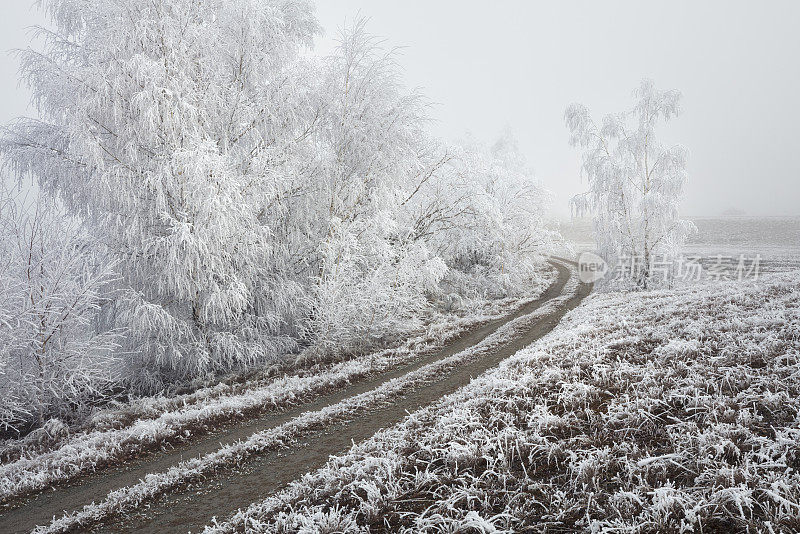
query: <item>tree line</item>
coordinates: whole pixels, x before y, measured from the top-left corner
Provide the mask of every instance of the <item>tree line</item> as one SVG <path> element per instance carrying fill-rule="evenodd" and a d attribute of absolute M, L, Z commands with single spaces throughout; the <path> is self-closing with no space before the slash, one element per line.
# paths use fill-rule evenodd
<path fill-rule="evenodd" d="M 337 49 L 324 57 L 309 53 L 320 30 L 312 1 L 300 0 L 44 0 L 53 27 L 39 30 L 44 47 L 20 51 L 21 77 L 31 90 L 38 117 L 18 119 L 6 127 L 0 146 L 8 177 L 0 197 L 0 378 L 0 431 L 18 434 L 52 417 L 77 420 L 113 396 L 160 393 L 193 381 L 254 368 L 299 353 L 315 362 L 355 353 L 418 328 L 426 311 L 473 300 L 518 295 L 541 275 L 541 257 L 557 236 L 543 219 L 547 194 L 535 181 L 509 134 L 488 148 L 470 140 L 458 146 L 430 135 L 428 103 L 421 93 L 405 88 L 395 56 L 358 21 L 341 33 Z M 40 198 L 25 202 L 11 181 L 35 180 Z"/>

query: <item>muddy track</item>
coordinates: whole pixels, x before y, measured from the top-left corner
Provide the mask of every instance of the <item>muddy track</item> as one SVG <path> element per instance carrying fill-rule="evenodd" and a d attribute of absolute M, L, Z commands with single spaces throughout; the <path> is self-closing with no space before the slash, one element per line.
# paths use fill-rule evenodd
<path fill-rule="evenodd" d="M 353 421 L 336 425 L 321 432 L 310 432 L 302 436 L 298 445 L 288 450 L 275 450 L 253 458 L 236 468 L 217 473 L 201 482 L 164 496 L 136 514 L 119 518 L 93 530 L 99 532 L 196 532 L 214 516 L 225 517 L 239 508 L 261 499 L 307 472 L 321 466 L 333 454 L 343 452 L 355 441 L 366 439 L 378 430 L 398 422 L 409 412 L 431 403 L 464 385 L 471 379 L 537 339 L 552 329 L 564 313 L 576 306 L 590 290 L 583 286 L 578 294 L 556 312 L 541 318 L 527 333 L 477 361 L 459 368 L 434 382 L 408 392 L 389 407 L 375 410 Z M 529 314 L 560 294 L 570 275 L 570 269 L 554 262 L 559 277 L 541 297 L 504 318 L 490 322 L 457 339 L 444 348 L 407 365 L 358 383 L 285 412 L 257 418 L 225 428 L 172 450 L 145 455 L 116 468 L 107 469 L 76 482 L 33 497 L 0 515 L 0 533 L 28 532 L 36 525 L 47 524 L 53 517 L 103 499 L 109 491 L 137 482 L 148 473 L 162 471 L 184 459 L 209 453 L 228 443 L 247 437 L 256 432 L 282 424 L 306 412 L 312 412 L 377 387 L 381 384 L 473 346 L 510 321 Z"/>

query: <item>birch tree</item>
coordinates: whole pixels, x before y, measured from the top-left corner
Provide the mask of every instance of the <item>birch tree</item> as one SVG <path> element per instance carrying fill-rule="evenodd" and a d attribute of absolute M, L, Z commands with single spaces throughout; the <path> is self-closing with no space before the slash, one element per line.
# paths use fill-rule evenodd
<path fill-rule="evenodd" d="M 317 260 L 312 286 L 313 303 L 309 332 L 322 354 L 335 350 L 356 350 L 419 326 L 421 312 L 427 304 L 425 292 L 437 284 L 445 269 L 445 265 L 422 244 L 409 239 L 411 232 L 401 206 L 436 163 L 431 161 L 425 128 L 427 120 L 425 101 L 421 95 L 403 86 L 394 50 L 386 50 L 380 41 L 366 31 L 364 20 L 359 20 L 341 34 L 338 47 L 325 63 L 325 76 L 321 90 L 328 98 L 322 108 L 320 128 L 316 129 L 315 142 L 320 159 L 317 186 L 309 198 L 313 203 L 308 211 L 320 231 L 313 243 L 316 248 L 311 256 Z"/>
<path fill-rule="evenodd" d="M 571 199 L 574 213 L 593 213 L 597 244 L 602 255 L 613 263 L 623 261 L 632 262 L 635 287 L 646 289 L 652 282 L 651 269 L 655 260 L 669 263 L 669 258 L 675 254 L 692 228 L 692 224 L 679 218 L 678 208 L 687 178 L 686 166 L 687 150 L 678 145 L 668 147 L 658 142 L 655 129 L 661 121 L 667 121 L 679 115 L 681 94 L 677 90 L 659 91 L 650 80 L 644 80 L 634 92 L 636 105 L 629 111 L 606 115 L 599 126 L 593 121 L 587 108 L 579 104 L 572 104 L 566 110 L 565 119 L 570 132 L 570 144 L 583 149 L 582 170 L 588 181 L 588 191 Z"/>
<path fill-rule="evenodd" d="M 143 367 L 171 377 L 184 377 L 256 363 L 280 351 L 289 339 L 281 335 L 292 305 L 295 282 L 285 275 L 286 247 L 274 241 L 282 199 L 290 195 L 306 170 L 303 144 L 313 120 L 314 105 L 305 86 L 311 75 L 297 55 L 311 44 L 318 30 L 311 3 L 303 0 L 46 0 L 42 1 L 55 26 L 53 30 L 40 29 L 47 43 L 43 51 L 22 50 L 22 76 L 31 88 L 41 119 L 21 119 L 11 126 L 1 147 L 18 173 L 33 172 L 46 192 L 55 192 L 74 214 L 91 218 L 100 240 L 119 261 L 125 282 L 131 290 L 121 302 L 119 316 L 130 326 L 132 346 L 143 359 Z"/>

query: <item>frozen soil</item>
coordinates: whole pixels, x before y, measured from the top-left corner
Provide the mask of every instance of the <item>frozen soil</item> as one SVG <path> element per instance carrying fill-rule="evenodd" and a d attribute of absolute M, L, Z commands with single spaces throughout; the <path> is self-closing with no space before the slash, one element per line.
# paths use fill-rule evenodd
<path fill-rule="evenodd" d="M 389 405 L 378 407 L 352 421 L 344 421 L 323 430 L 315 429 L 299 436 L 299 443 L 288 449 L 278 447 L 257 455 L 233 469 L 222 469 L 196 483 L 170 493 L 145 508 L 116 521 L 96 527 L 96 531 L 119 532 L 155 532 L 196 530 L 209 522 L 213 515 L 223 516 L 262 498 L 308 471 L 323 465 L 330 455 L 343 452 L 355 441 L 362 440 L 402 419 L 408 412 L 430 403 L 457 388 L 547 332 L 567 310 L 578 303 L 587 290 L 583 291 L 550 314 L 537 321 L 529 331 L 481 358 L 441 376 L 436 381 L 410 391 Z M 494 320 L 458 338 L 443 348 L 412 363 L 350 386 L 288 411 L 243 421 L 169 450 L 132 458 L 122 466 L 107 469 L 51 491 L 47 491 L 22 502 L 0 516 L 0 532 L 25 532 L 37 525 L 46 525 L 55 516 L 105 498 L 113 489 L 133 485 L 149 473 L 164 471 L 185 459 L 211 454 L 226 444 L 237 442 L 263 430 L 289 422 L 301 415 L 333 405 L 345 399 L 371 390 L 391 380 L 408 374 L 428 364 L 447 358 L 479 343 L 499 328 L 538 309 L 545 303 L 559 296 L 570 276 L 570 269 L 556 263 L 559 278 L 541 297 L 502 319 Z"/>

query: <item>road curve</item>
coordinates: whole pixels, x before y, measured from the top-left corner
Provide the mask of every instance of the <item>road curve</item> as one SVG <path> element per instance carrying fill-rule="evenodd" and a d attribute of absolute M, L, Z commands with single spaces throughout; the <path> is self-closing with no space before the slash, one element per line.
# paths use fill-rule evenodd
<path fill-rule="evenodd" d="M 354 420 L 339 423 L 323 430 L 309 431 L 299 437 L 299 442 L 288 449 L 275 449 L 249 459 L 232 469 L 224 469 L 188 486 L 162 496 L 132 514 L 113 518 L 93 527 L 90 532 L 136 533 L 197 532 L 215 516 L 222 518 L 251 503 L 260 500 L 306 473 L 323 465 L 331 455 L 344 452 L 355 442 L 366 439 L 379 430 L 397 423 L 409 412 L 427 405 L 466 384 L 473 378 L 535 341 L 553 329 L 563 315 L 578 305 L 592 289 L 582 284 L 577 293 L 552 312 L 538 319 L 528 331 L 473 362 L 457 368 L 435 380 L 409 391 L 390 405 L 361 414 Z M 551 262 L 558 272 L 558 278 L 541 297 L 507 316 L 484 325 L 454 341 L 442 349 L 413 363 L 377 376 L 283 413 L 257 418 L 225 429 L 170 451 L 147 455 L 122 466 L 106 470 L 50 492 L 44 492 L 20 503 L 14 508 L 0 515 L 0 533 L 28 532 L 36 526 L 48 524 L 53 517 L 103 499 L 109 491 L 136 483 L 148 473 L 163 471 L 184 459 L 213 452 L 224 444 L 248 437 L 254 433 L 286 423 L 305 413 L 317 411 L 359 394 L 373 390 L 382 384 L 474 346 L 505 324 L 534 312 L 550 301 L 560 296 L 572 272 L 571 268 L 559 262 Z"/>

